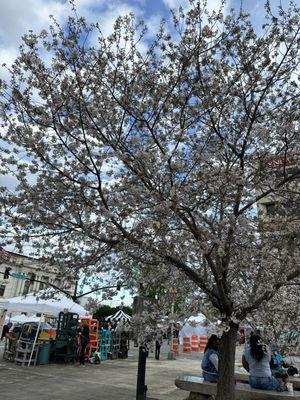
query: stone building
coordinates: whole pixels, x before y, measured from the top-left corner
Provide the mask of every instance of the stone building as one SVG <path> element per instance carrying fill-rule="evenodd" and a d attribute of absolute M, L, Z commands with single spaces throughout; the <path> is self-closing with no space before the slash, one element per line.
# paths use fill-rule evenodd
<path fill-rule="evenodd" d="M 258 215 L 260 219 L 261 226 L 265 232 L 281 231 L 282 234 L 295 235 L 299 235 L 300 209 L 300 176 L 296 179 L 292 179 L 289 183 L 285 185 L 283 191 L 280 187 L 276 190 L 258 201 Z M 265 171 L 269 176 L 269 182 L 272 187 L 282 181 L 284 177 L 288 178 L 300 173 L 300 152 L 294 152 L 296 153 L 291 153 L 284 157 L 274 157 L 269 160 L 268 167 Z M 261 195 L 260 191 L 257 195 Z M 268 190 L 267 185 L 265 190 Z"/>
<path fill-rule="evenodd" d="M 4 272 L 7 267 L 11 268 L 9 279 L 4 279 L 4 275 L 0 273 L 0 298 L 9 298 L 17 296 L 25 295 L 29 293 L 36 292 L 47 287 L 51 287 L 47 283 L 53 284 L 71 293 L 74 293 L 75 283 L 73 279 L 69 281 L 64 276 L 63 280 L 59 273 L 58 268 L 44 263 L 44 262 L 38 259 L 11 252 L 9 252 L 9 257 L 6 258 L 2 257 L 0 261 L 0 272 Z M 32 281 L 15 277 L 11 274 L 17 274 L 20 276 L 26 276 L 33 279 Z M 36 282 L 33 280 L 40 280 L 46 283 Z"/>

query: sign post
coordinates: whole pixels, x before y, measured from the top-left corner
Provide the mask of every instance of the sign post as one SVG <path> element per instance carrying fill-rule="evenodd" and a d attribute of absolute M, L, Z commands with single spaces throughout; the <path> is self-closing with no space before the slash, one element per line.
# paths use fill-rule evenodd
<path fill-rule="evenodd" d="M 169 294 L 171 302 L 171 329 L 170 336 L 171 334 L 170 346 L 170 350 L 168 354 L 168 360 L 175 360 L 175 354 L 173 350 L 173 346 L 174 328 L 174 298 L 177 292 L 176 288 L 171 287 L 170 289 L 169 287 Z"/>

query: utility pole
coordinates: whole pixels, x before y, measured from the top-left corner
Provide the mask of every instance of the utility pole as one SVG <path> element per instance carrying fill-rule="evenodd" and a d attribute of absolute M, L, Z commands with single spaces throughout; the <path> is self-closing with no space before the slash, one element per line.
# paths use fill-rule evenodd
<path fill-rule="evenodd" d="M 73 301 L 76 302 L 77 298 L 78 283 L 78 279 L 77 277 L 75 284 L 74 293 L 72 297 Z"/>

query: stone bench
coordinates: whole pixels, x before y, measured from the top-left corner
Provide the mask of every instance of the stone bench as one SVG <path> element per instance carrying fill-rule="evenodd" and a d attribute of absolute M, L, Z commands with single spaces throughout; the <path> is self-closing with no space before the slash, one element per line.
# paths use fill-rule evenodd
<path fill-rule="evenodd" d="M 235 371 L 235 378 L 237 382 L 248 383 L 249 383 L 249 375 L 246 370 L 239 370 Z M 293 377 L 289 377 L 288 381 L 293 384 L 294 391 L 295 390 L 300 390 L 300 378 Z"/>
<path fill-rule="evenodd" d="M 179 389 L 184 390 L 190 392 L 188 400 L 205 400 L 209 399 L 211 395 L 216 395 L 217 391 L 217 385 L 214 383 L 204 382 L 203 377 L 193 376 L 178 376 L 175 380 L 175 384 Z M 236 400 L 289 400 L 293 399 L 300 400 L 300 392 L 288 393 L 290 392 L 281 392 L 252 389 L 248 384 L 244 383 L 237 383 L 235 392 Z"/>

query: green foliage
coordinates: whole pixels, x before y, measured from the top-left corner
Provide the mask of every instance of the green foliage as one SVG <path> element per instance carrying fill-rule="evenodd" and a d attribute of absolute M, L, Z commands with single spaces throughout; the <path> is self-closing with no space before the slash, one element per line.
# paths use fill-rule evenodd
<path fill-rule="evenodd" d="M 108 305 L 101 305 L 95 312 L 93 315 L 93 318 L 95 318 L 99 320 L 99 321 L 103 321 L 110 315 L 115 314 L 118 310 L 122 309 L 125 313 L 131 316 L 132 314 L 132 309 L 130 306 L 116 307 L 111 307 Z"/>

